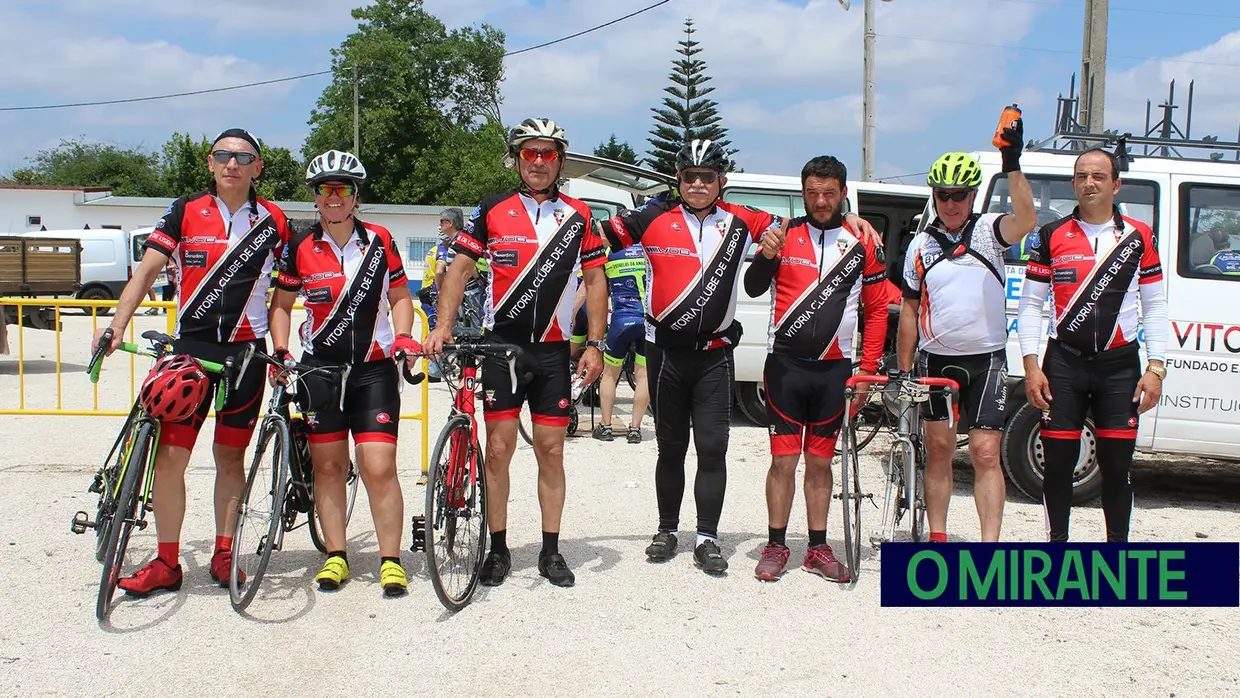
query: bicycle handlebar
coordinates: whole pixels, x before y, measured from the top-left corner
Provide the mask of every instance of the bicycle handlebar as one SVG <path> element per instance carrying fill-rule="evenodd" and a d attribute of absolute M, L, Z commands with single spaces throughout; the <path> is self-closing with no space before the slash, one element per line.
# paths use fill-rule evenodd
<path fill-rule="evenodd" d="M 930 387 L 937 387 L 946 388 L 955 392 L 959 392 L 959 386 L 957 382 L 951 379 L 932 377 L 910 377 L 909 380 Z M 854 387 L 859 384 L 885 384 L 889 383 L 889 377 L 878 375 L 855 375 L 846 380 L 846 387 Z"/>
<path fill-rule="evenodd" d="M 122 341 L 117 348 L 128 353 L 159 359 L 172 353 L 175 339 L 168 335 L 154 330 L 147 330 L 140 336 L 150 342 L 150 347 L 142 347 L 133 342 Z M 229 356 L 223 364 L 194 357 L 198 363 L 208 372 L 224 376 L 216 393 L 215 408 L 217 412 L 228 402 L 237 374 L 234 370 L 234 357 Z M 87 372 L 92 383 L 97 384 L 102 368 L 102 362 L 115 335 L 114 330 L 109 326 L 103 332 L 98 346 L 92 355 L 87 367 Z M 242 364 L 244 368 L 252 350 L 251 346 Z"/>

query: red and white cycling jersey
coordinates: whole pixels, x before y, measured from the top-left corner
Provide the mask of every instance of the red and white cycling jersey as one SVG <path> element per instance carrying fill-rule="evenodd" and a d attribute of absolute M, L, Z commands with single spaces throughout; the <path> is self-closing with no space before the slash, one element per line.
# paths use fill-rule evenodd
<path fill-rule="evenodd" d="M 852 359 L 859 304 L 864 306 L 866 321 L 865 345 L 861 369 L 875 371 L 882 353 L 888 315 L 885 264 L 875 243 L 861 240 L 847 225 L 826 230 L 815 227 L 804 217 L 791 220 L 784 245 L 776 257 L 768 262 L 759 252 L 752 265 L 773 266 L 771 305 L 772 320 L 768 333 L 768 352 L 802 359 Z"/>
<path fill-rule="evenodd" d="M 1069 216 L 1049 224 L 1032 234 L 1025 284 L 1049 284 L 1054 315 L 1050 327 L 1050 336 L 1087 354 L 1113 349 L 1136 340 L 1140 315 L 1138 302 L 1140 293 L 1148 287 L 1161 298 L 1162 273 L 1160 260 L 1151 229 L 1145 223 L 1120 215 L 1117 209 L 1113 220 L 1099 226 L 1080 221 L 1078 208 Z M 1164 328 L 1149 328 L 1160 334 Z M 1047 290 L 1040 288 L 1043 299 Z M 1035 286 L 1029 292 L 1040 290 Z"/>
<path fill-rule="evenodd" d="M 264 337 L 268 330 L 267 294 L 277 254 L 290 238 L 287 217 L 277 206 L 260 198 L 250 200 L 236 212 L 230 212 L 220 197 L 204 192 L 177 199 L 159 220 L 144 244 L 145 248 L 157 250 L 174 259 L 179 271 L 177 337 L 214 342 L 242 342 Z"/>
<path fill-rule="evenodd" d="M 660 346 L 692 345 L 707 348 L 732 343 L 726 336 L 733 324 L 741 278 L 740 271 L 751 243 L 759 240 L 768 228 L 781 225 L 784 221 L 763 211 L 722 201 L 701 221 L 682 207 L 680 199 L 654 199 L 641 207 L 625 211 L 610 220 L 604 231 L 612 248 L 620 249 L 636 244 L 642 244 L 648 261 L 647 288 L 648 310 L 645 339 Z"/>
<path fill-rule="evenodd" d="M 592 228 L 590 208 L 579 200 L 560 194 L 539 204 L 530 196 L 516 191 L 487 198 L 473 213 L 453 243 L 454 250 L 476 260 L 486 254 L 490 268 L 490 280 L 484 310 L 484 327 L 510 342 L 560 342 L 570 340 L 577 270 L 602 267 L 606 261 L 606 250 L 603 242 Z"/>
<path fill-rule="evenodd" d="M 388 289 L 407 286 L 407 281 L 400 255 L 389 231 L 384 227 L 355 219 L 354 233 L 343 247 L 339 247 L 330 235 L 325 234 L 320 223 L 296 234 L 281 256 L 276 284 L 280 289 L 303 294 L 307 318 L 300 328 L 300 340 L 306 352 L 326 361 L 345 363 L 360 363 L 390 358 L 394 335 L 389 319 Z"/>

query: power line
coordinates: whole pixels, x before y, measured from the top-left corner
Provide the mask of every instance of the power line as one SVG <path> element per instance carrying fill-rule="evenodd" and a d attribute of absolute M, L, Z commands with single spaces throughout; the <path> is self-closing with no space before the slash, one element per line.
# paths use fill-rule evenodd
<path fill-rule="evenodd" d="M 506 57 L 542 48 L 578 37 L 620 22 L 648 11 L 654 9 L 671 1 L 672 0 L 660 0 L 660 1 L 624 16 L 596 26 L 586 30 L 541 44 L 511 52 L 505 54 Z"/>
<path fill-rule="evenodd" d="M 1014 50 L 1053 53 L 1073 55 L 1081 55 L 1079 50 L 1058 49 L 1039 47 L 995 44 L 923 37 L 903 36 L 887 34 L 875 34 L 883 38 L 969 46 L 1010 50 Z M 1134 60 L 1146 60 L 1209 66 L 1240 68 L 1240 64 L 1156 57 L 1158 56 L 1142 56 L 1118 54 L 1108 54 L 1113 58 L 1122 58 Z"/>
<path fill-rule="evenodd" d="M 215 88 L 151 96 L 97 101 L 11 107 L 0 107 L 0 112 L 10 112 L 48 110 L 95 106 L 101 106 L 161 100 L 244 89 L 260 86 L 293 81 L 324 75 L 331 74 L 333 70 L 325 70 L 299 75 Z M 505 53 L 503 57 L 513 56 L 563 42 L 610 26 L 666 4 L 672 0 L 660 0 L 660 1 L 631 13 L 585 30 L 547 42 L 533 46 Z"/>

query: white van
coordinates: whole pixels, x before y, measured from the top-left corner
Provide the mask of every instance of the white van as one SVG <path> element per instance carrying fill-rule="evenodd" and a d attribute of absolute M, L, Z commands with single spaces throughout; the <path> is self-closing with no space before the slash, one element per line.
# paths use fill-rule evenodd
<path fill-rule="evenodd" d="M 25 236 L 66 239 L 77 239 L 81 241 L 81 288 L 76 298 L 87 300 L 117 300 L 130 277 L 134 256 L 130 233 L 119 229 L 105 228 L 98 229 L 35 231 L 20 233 Z"/>
<path fill-rule="evenodd" d="M 1216 251 L 1240 249 L 1240 164 L 1132 155 L 1126 172 L 1120 172 L 1121 188 L 1116 201 L 1126 215 L 1150 224 L 1158 241 L 1171 322 L 1166 364 L 1168 371 L 1160 403 L 1141 417 L 1136 446 L 1142 452 L 1180 454 L 1223 459 L 1240 459 L 1240 307 L 1234 301 L 1240 289 L 1240 276 L 1227 274 L 1210 262 Z M 1004 468 L 1017 487 L 1034 499 L 1041 498 L 1040 412 L 1025 401 L 1022 360 L 1016 329 L 1016 313 L 1026 264 L 1020 244 L 1010 249 L 1007 266 L 1009 403 L 1001 454 Z M 1027 151 L 1021 158 L 1022 169 L 1032 186 L 1040 226 L 1071 214 L 1077 203 L 1071 184 L 1075 153 Z M 1010 210 L 1007 181 L 997 152 L 976 152 L 985 177 L 976 204 L 977 212 Z M 1093 456 L 1093 423 L 1087 423 L 1074 484 L 1076 502 L 1087 501 L 1101 493 L 1101 478 Z M 934 220 L 929 204 L 920 227 Z M 1141 360 L 1145 363 L 1144 333 L 1139 333 Z M 1050 312 L 1044 309 L 1043 346 Z"/>
<path fill-rule="evenodd" d="M 929 200 L 930 188 L 921 186 L 849 181 L 845 212 L 856 211 L 884 235 L 885 248 L 903 250 L 916 232 L 919 219 Z M 768 293 L 752 299 L 742 290 L 739 295 L 736 316 L 743 328 L 743 335 L 736 351 L 736 396 L 742 412 L 754 424 L 766 426 L 766 418 L 762 373 L 766 355 L 771 302 Z M 579 181 L 614 190 L 611 199 L 628 208 L 672 186 L 674 179 L 648 169 L 591 156 L 568 153 L 565 164 L 565 176 L 571 177 L 566 192 L 573 196 Z M 804 215 L 800 176 L 730 173 L 723 194 L 724 200 L 750 206 L 778 215 L 792 217 Z M 888 255 L 888 278 L 898 282 L 903 255 Z M 756 250 L 756 244 L 747 253 L 746 268 Z M 593 189 L 594 197 L 603 198 L 602 189 Z"/>

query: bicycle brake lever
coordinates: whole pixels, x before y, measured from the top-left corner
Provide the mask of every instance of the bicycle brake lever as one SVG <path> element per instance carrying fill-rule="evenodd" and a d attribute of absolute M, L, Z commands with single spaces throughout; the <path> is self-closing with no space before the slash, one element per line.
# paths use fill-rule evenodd
<path fill-rule="evenodd" d="M 506 350 L 508 357 L 508 363 L 510 374 L 510 378 L 513 394 L 517 394 L 517 381 L 515 367 L 516 359 L 511 349 Z"/>
<path fill-rule="evenodd" d="M 240 368 L 233 377 L 233 390 L 238 387 L 242 376 L 245 375 L 248 365 L 256 350 L 255 345 L 251 343 L 247 345 L 246 349 L 242 353 L 242 359 Z"/>

